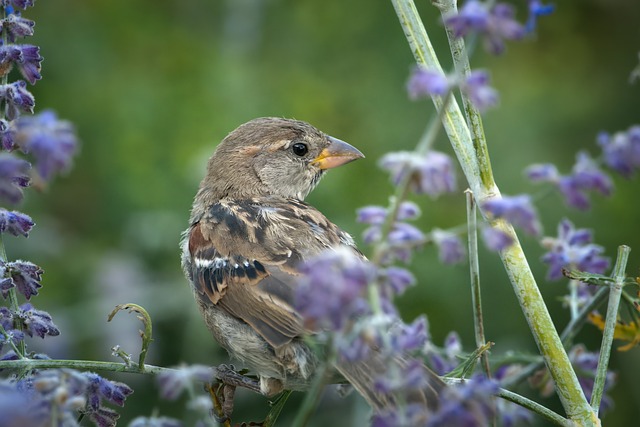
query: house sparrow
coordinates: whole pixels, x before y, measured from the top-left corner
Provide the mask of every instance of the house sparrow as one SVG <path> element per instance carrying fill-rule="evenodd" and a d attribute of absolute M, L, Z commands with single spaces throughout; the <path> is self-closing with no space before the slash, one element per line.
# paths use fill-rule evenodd
<path fill-rule="evenodd" d="M 345 142 L 327 135 L 305 122 L 278 118 L 258 118 L 242 125 L 230 133 L 219 145 L 209 160 L 206 174 L 195 197 L 189 225 L 183 240 L 182 264 L 205 322 L 215 338 L 229 353 L 259 375 L 259 388 L 264 395 L 271 396 L 285 389 L 304 390 L 308 388 L 319 360 L 302 338 L 311 331 L 305 330 L 302 319 L 293 307 L 298 265 L 328 248 L 345 247 L 362 257 L 350 235 L 340 229 L 316 209 L 303 201 L 327 170 L 364 157 L 360 151 Z M 354 386 L 376 410 L 382 410 L 391 403 L 373 390 L 374 374 L 382 369 L 381 363 L 372 358 L 362 363 L 338 364 L 335 369 Z M 425 392 L 433 406 L 437 391 L 443 384 L 435 374 L 431 374 L 433 388 Z M 426 401 L 423 394 L 418 400 Z"/>

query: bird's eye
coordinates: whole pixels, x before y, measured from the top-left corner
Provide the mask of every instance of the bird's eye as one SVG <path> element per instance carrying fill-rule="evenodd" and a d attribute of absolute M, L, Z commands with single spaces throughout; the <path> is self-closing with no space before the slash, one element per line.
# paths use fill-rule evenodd
<path fill-rule="evenodd" d="M 292 150 L 295 155 L 299 156 L 303 156 L 308 153 L 308 148 L 306 144 L 302 143 L 296 143 L 292 145 Z"/>

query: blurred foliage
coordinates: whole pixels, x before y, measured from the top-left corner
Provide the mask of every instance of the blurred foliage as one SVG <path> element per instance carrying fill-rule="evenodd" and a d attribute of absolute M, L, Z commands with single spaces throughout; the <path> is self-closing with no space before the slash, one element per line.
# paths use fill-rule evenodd
<path fill-rule="evenodd" d="M 429 102 L 409 102 L 404 88 L 413 60 L 390 1 L 200 0 L 113 0 L 109 1 L 61 0 L 39 2 L 24 15 L 38 22 L 33 43 L 42 46 L 44 79 L 34 87 L 38 111 L 49 107 L 76 124 L 83 143 L 74 170 L 42 194 L 29 193 L 24 209 L 38 224 L 28 240 L 7 241 L 9 256 L 28 258 L 46 269 L 41 307 L 51 312 L 63 333 L 44 349 L 53 357 L 112 359 L 110 347 L 117 344 L 136 355 L 140 345 L 135 318 L 124 316 L 107 325 L 106 316 L 117 303 L 135 302 L 144 306 L 154 319 L 154 339 L 147 362 L 169 366 L 183 362 L 217 364 L 227 360 L 200 320 L 180 268 L 178 244 L 204 165 L 217 142 L 238 125 L 256 116 L 283 116 L 305 120 L 361 149 L 368 158 L 332 172 L 308 199 L 330 218 L 358 237 L 364 226 L 355 223 L 355 208 L 367 204 L 385 204 L 392 188 L 375 163 L 385 151 L 413 148 L 434 110 Z M 521 170 L 530 163 L 552 161 L 568 172 L 577 150 L 585 148 L 597 155 L 596 132 L 621 130 L 638 121 L 640 85 L 629 85 L 628 75 L 637 63 L 640 2 L 591 0 L 559 5 L 555 14 L 541 21 L 536 40 L 510 45 L 506 55 L 496 58 L 477 52 L 471 62 L 492 71 L 494 86 L 501 92 L 501 107 L 486 114 L 485 128 L 498 184 L 505 194 L 542 190 L 526 183 Z M 424 311 L 428 313 L 433 341 L 440 344 L 449 330 L 457 330 L 470 351 L 474 343 L 467 268 L 440 266 L 433 247 L 428 247 L 412 261 L 420 283 L 399 301 L 407 320 Z M 613 256 L 619 243 L 633 247 L 628 273 L 638 273 L 640 247 L 637 192 L 639 182 L 616 179 L 617 189 L 611 200 L 597 199 L 595 209 L 584 214 L 568 210 L 556 194 L 538 201 L 546 233 L 554 236 L 557 222 L 568 215 L 579 228 L 596 228 L 596 240 Z M 481 259 L 487 338 L 496 342 L 493 353 L 536 349 L 497 256 L 482 250 Z M 605 418 L 608 425 L 624 425 L 640 416 L 640 375 L 637 369 L 638 349 L 623 353 L 613 352 L 612 367 L 622 374 L 612 394 L 617 408 Z M 124 410 L 124 420 L 162 408 L 163 415 L 182 416 L 180 405 L 159 402 L 150 378 L 120 377 L 136 390 Z M 423 209 L 422 228 L 457 226 L 465 221 L 463 193 L 438 200 L 415 199 Z M 545 283 L 539 244 L 525 236 L 524 247 L 559 329 L 569 320 L 558 299 L 567 291 L 564 282 Z M 314 425 L 347 424 L 367 408 L 328 394 Z M 436 10 L 424 0 L 418 6 L 445 68 L 451 64 Z M 256 420 L 266 412 L 266 399 L 240 392 L 236 410 L 243 420 Z M 589 324 L 579 336 L 592 351 L 598 349 L 600 332 Z M 520 19 L 525 20 L 526 3 L 517 3 Z M 436 148 L 451 151 L 443 136 Z M 546 403 L 561 412 L 558 401 Z M 293 397 L 285 411 L 297 407 Z"/>

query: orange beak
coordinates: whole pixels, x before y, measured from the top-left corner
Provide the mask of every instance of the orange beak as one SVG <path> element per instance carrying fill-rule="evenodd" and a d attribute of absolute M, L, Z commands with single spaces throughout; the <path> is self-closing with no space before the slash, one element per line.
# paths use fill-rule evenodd
<path fill-rule="evenodd" d="M 322 150 L 318 156 L 312 161 L 312 164 L 317 165 L 322 170 L 334 168 L 364 157 L 364 156 L 359 150 L 347 143 L 331 136 L 326 136 L 330 142 L 329 146 Z"/>

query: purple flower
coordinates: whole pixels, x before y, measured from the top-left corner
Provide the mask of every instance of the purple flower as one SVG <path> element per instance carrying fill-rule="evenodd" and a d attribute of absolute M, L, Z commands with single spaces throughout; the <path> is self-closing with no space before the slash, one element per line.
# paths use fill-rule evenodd
<path fill-rule="evenodd" d="M 410 99 L 415 100 L 427 96 L 444 96 L 450 88 L 450 80 L 441 71 L 431 70 L 421 67 L 415 67 L 407 84 L 407 89 Z"/>
<path fill-rule="evenodd" d="M 16 45 L 11 44 L 0 46 L 0 75 L 6 75 L 11 69 L 13 64 L 17 64 L 20 71 L 24 78 L 32 84 L 41 79 L 40 70 L 40 63 L 43 59 L 39 53 L 39 47 L 31 45 Z"/>
<path fill-rule="evenodd" d="M 492 251 L 501 251 L 507 248 L 513 244 L 513 239 L 509 235 L 502 231 L 496 228 L 487 225 L 481 229 L 483 240 L 487 248 Z"/>
<path fill-rule="evenodd" d="M 425 316 L 419 316 L 413 323 L 408 325 L 403 322 L 400 322 L 390 329 L 390 343 L 389 347 L 396 353 L 404 354 L 422 349 L 425 345 L 428 339 L 427 320 Z"/>
<path fill-rule="evenodd" d="M 33 35 L 34 31 L 33 28 L 36 22 L 21 17 L 19 13 L 12 13 L 0 21 L 0 31 L 7 33 L 9 41 L 13 43 L 19 38 L 21 38 Z"/>
<path fill-rule="evenodd" d="M 29 182 L 28 172 L 31 166 L 27 161 L 18 158 L 11 154 L 4 153 L 0 153 L 0 198 L 10 203 L 15 204 L 21 200 L 23 196 L 22 188 L 29 186 Z"/>
<path fill-rule="evenodd" d="M 393 226 L 387 237 L 389 244 L 395 247 L 413 247 L 421 244 L 425 242 L 425 237 L 421 230 L 410 224 L 402 222 L 396 222 Z"/>
<path fill-rule="evenodd" d="M 485 71 L 477 70 L 471 72 L 465 79 L 461 86 L 463 91 L 467 94 L 471 102 L 478 110 L 483 111 L 491 107 L 496 106 L 499 100 L 498 92 L 493 88 L 489 86 L 489 74 Z"/>
<path fill-rule="evenodd" d="M 404 201 L 398 206 L 397 220 L 401 221 L 417 219 L 420 215 L 421 211 L 418 205 L 410 201 Z"/>
<path fill-rule="evenodd" d="M 387 427 L 410 426 L 423 426 L 428 418 L 429 418 L 430 412 L 424 405 L 416 404 L 409 404 L 407 405 L 401 405 L 392 409 L 380 412 L 376 412 L 372 417 L 371 427 Z"/>
<path fill-rule="evenodd" d="M 8 289 L 14 287 L 28 300 L 33 296 L 38 294 L 38 289 L 42 286 L 40 283 L 43 270 L 39 267 L 31 262 L 18 260 L 13 262 L 4 262 L 0 261 L 0 289 L 2 289 L 2 295 L 5 299 L 8 293 Z M 12 284 L 7 285 L 7 281 L 11 281 Z"/>
<path fill-rule="evenodd" d="M 530 181 L 534 182 L 552 182 L 554 183 L 559 181 L 560 175 L 557 170 L 556 166 L 550 163 L 544 164 L 535 164 L 528 166 L 525 170 L 525 174 Z"/>
<path fill-rule="evenodd" d="M 530 33 L 534 31 L 537 23 L 537 19 L 542 16 L 547 16 L 554 12 L 556 6 L 552 4 L 544 4 L 539 0 L 529 0 L 529 4 L 528 6 L 529 12 L 529 16 L 527 21 L 525 25 L 526 32 Z"/>
<path fill-rule="evenodd" d="M 8 211 L 5 209 L 0 208 L 0 233 L 4 233 L 6 232 L 15 236 L 21 236 L 28 237 L 28 233 L 35 224 L 31 218 L 27 215 L 17 211 Z"/>
<path fill-rule="evenodd" d="M 160 417 L 154 416 L 152 417 L 137 417 L 132 420 L 128 425 L 128 427 L 182 427 L 182 423 L 178 420 L 172 418 L 164 417 Z"/>
<path fill-rule="evenodd" d="M 497 393 L 499 388 L 497 382 L 486 378 L 482 376 L 475 376 L 475 377 L 459 385 L 446 387 L 440 395 L 440 404 L 437 411 L 430 417 L 426 425 L 427 427 L 446 426 L 453 426 L 478 427 L 490 425 L 492 420 L 496 413 L 495 402 L 493 396 Z"/>
<path fill-rule="evenodd" d="M 387 170 L 391 173 L 392 182 L 397 185 L 404 180 L 407 174 L 411 174 L 410 181 L 410 189 L 418 194 L 426 194 L 435 197 L 447 192 L 452 192 L 456 190 L 456 181 L 455 172 L 451 158 L 447 155 L 443 153 L 435 151 L 431 151 L 424 156 L 419 156 L 412 152 L 395 152 L 389 153 L 382 157 L 379 163 L 380 167 Z"/>
<path fill-rule="evenodd" d="M 460 237 L 453 233 L 435 228 L 431 233 L 431 237 L 438 248 L 440 261 L 445 264 L 455 264 L 463 261 L 466 253 Z"/>
<path fill-rule="evenodd" d="M 97 412 L 101 405 L 103 399 L 108 402 L 120 406 L 124 406 L 124 402 L 129 395 L 133 393 L 133 391 L 130 387 L 123 383 L 108 380 L 94 373 L 88 372 L 84 373 L 84 375 L 87 379 L 88 383 L 85 395 L 86 395 L 88 403 L 88 407 Z"/>
<path fill-rule="evenodd" d="M 428 385 L 426 372 L 422 361 L 417 359 L 408 359 L 406 363 L 398 369 L 390 369 L 383 375 L 375 379 L 374 384 L 374 389 L 379 393 L 389 395 L 400 391 L 404 393 L 414 390 L 422 390 Z M 396 368 L 397 366 L 392 367 Z"/>
<path fill-rule="evenodd" d="M 626 178 L 630 178 L 640 167 L 640 126 L 636 125 L 631 127 L 625 132 L 617 132 L 613 136 L 603 132 L 598 135 L 598 143 L 602 149 L 605 164 L 611 169 L 619 173 Z"/>
<path fill-rule="evenodd" d="M 455 37 L 463 37 L 472 32 L 476 32 L 482 35 L 485 49 L 494 54 L 500 54 L 505 50 L 504 40 L 514 40 L 521 39 L 525 34 L 525 28 L 514 19 L 514 10 L 511 5 L 504 3 L 498 3 L 489 8 L 488 4 L 475 0 L 468 0 L 457 12 L 444 17 L 443 22 L 453 33 Z"/>
<path fill-rule="evenodd" d="M 595 191 L 603 195 L 607 196 L 611 194 L 613 190 L 613 184 L 609 176 L 604 173 L 590 156 L 584 152 L 577 153 L 577 158 L 571 174 L 564 176 L 560 175 L 554 165 L 550 164 L 537 164 L 529 166 L 525 172 L 531 181 L 536 182 L 549 182 L 557 186 L 564 198 L 567 205 L 584 211 L 590 207 L 590 203 L 588 191 Z"/>
<path fill-rule="evenodd" d="M 519 195 L 517 196 L 505 196 L 485 201 L 482 206 L 486 213 L 490 214 L 494 218 L 503 218 L 508 221 L 513 225 L 521 228 L 530 235 L 539 235 L 541 232 L 541 225 L 538 219 L 530 198 L 528 195 Z"/>
<path fill-rule="evenodd" d="M 59 330 L 53 322 L 50 314 L 44 311 L 35 309 L 31 304 L 27 303 L 21 306 L 15 317 L 19 319 L 25 327 L 24 331 L 31 337 L 35 335 L 43 338 L 47 335 L 52 336 L 56 336 L 60 334 Z"/>
<path fill-rule="evenodd" d="M 366 206 L 357 210 L 357 222 L 373 225 L 379 225 L 383 224 L 385 220 L 387 215 L 387 211 L 384 207 L 378 206 Z"/>
<path fill-rule="evenodd" d="M 377 273 L 374 265 L 363 260 L 352 250 L 348 248 L 334 250 L 328 250 L 306 262 L 301 268 L 301 275 L 295 298 L 295 304 L 296 308 L 303 318 L 306 326 L 312 330 L 327 329 L 336 331 L 341 330 L 348 321 L 368 311 L 368 306 L 363 298 L 363 294 L 368 284 L 375 280 Z"/>
<path fill-rule="evenodd" d="M 598 245 L 591 243 L 592 237 L 590 230 L 584 229 L 580 229 L 576 230 L 573 224 L 568 219 L 563 219 L 558 226 L 558 235 L 556 238 L 546 237 L 542 240 L 542 244 L 548 251 L 542 258 L 543 262 L 549 265 L 549 270 L 546 277 L 550 280 L 556 280 L 562 277 L 562 268 L 577 269 L 581 271 L 603 274 L 609 266 L 609 259 L 600 255 L 604 252 L 604 248 Z"/>
<path fill-rule="evenodd" d="M 15 138 L 16 142 L 25 152 L 32 153 L 36 160 L 36 167 L 39 174 L 43 179 L 48 180 L 56 173 L 67 170 L 71 163 L 72 157 L 76 153 L 78 143 L 74 129 L 70 122 L 58 119 L 54 111 L 46 111 L 34 116 L 23 116 L 17 121 Z"/>
<path fill-rule="evenodd" d="M 25 389 L 22 382 L 4 379 L 0 381 L 0 414 L 2 414 L 2 419 L 0 423 L 3 427 L 37 426 L 46 425 L 48 420 L 46 411 L 42 411 L 43 402 L 32 389 Z"/>
<path fill-rule="evenodd" d="M 189 366 L 181 366 L 171 371 L 164 371 L 157 375 L 157 379 L 162 399 L 173 400 L 177 399 L 184 390 L 188 389 L 193 383 L 208 383 L 213 381 L 215 377 L 215 373 L 214 369 L 208 366 L 200 365 L 193 365 Z"/>
<path fill-rule="evenodd" d="M 15 148 L 14 137 L 14 130 L 9 122 L 3 119 L 0 119 L 0 145 L 3 149 L 7 151 L 11 151 Z"/>
<path fill-rule="evenodd" d="M 380 271 L 382 283 L 388 287 L 394 295 L 400 295 L 409 287 L 415 285 L 416 280 L 412 273 L 406 269 L 397 267 L 389 267 Z"/>
<path fill-rule="evenodd" d="M 1 3 L 4 7 L 12 6 L 15 8 L 20 8 L 24 10 L 25 9 L 34 5 L 35 1 L 36 0 L 2 0 Z"/>
<path fill-rule="evenodd" d="M 0 85 L 0 100 L 5 104 L 5 115 L 8 120 L 13 120 L 19 117 L 21 111 L 24 112 L 33 113 L 33 109 L 35 105 L 35 100 L 32 94 L 26 90 L 26 83 L 21 80 L 7 84 Z"/>

